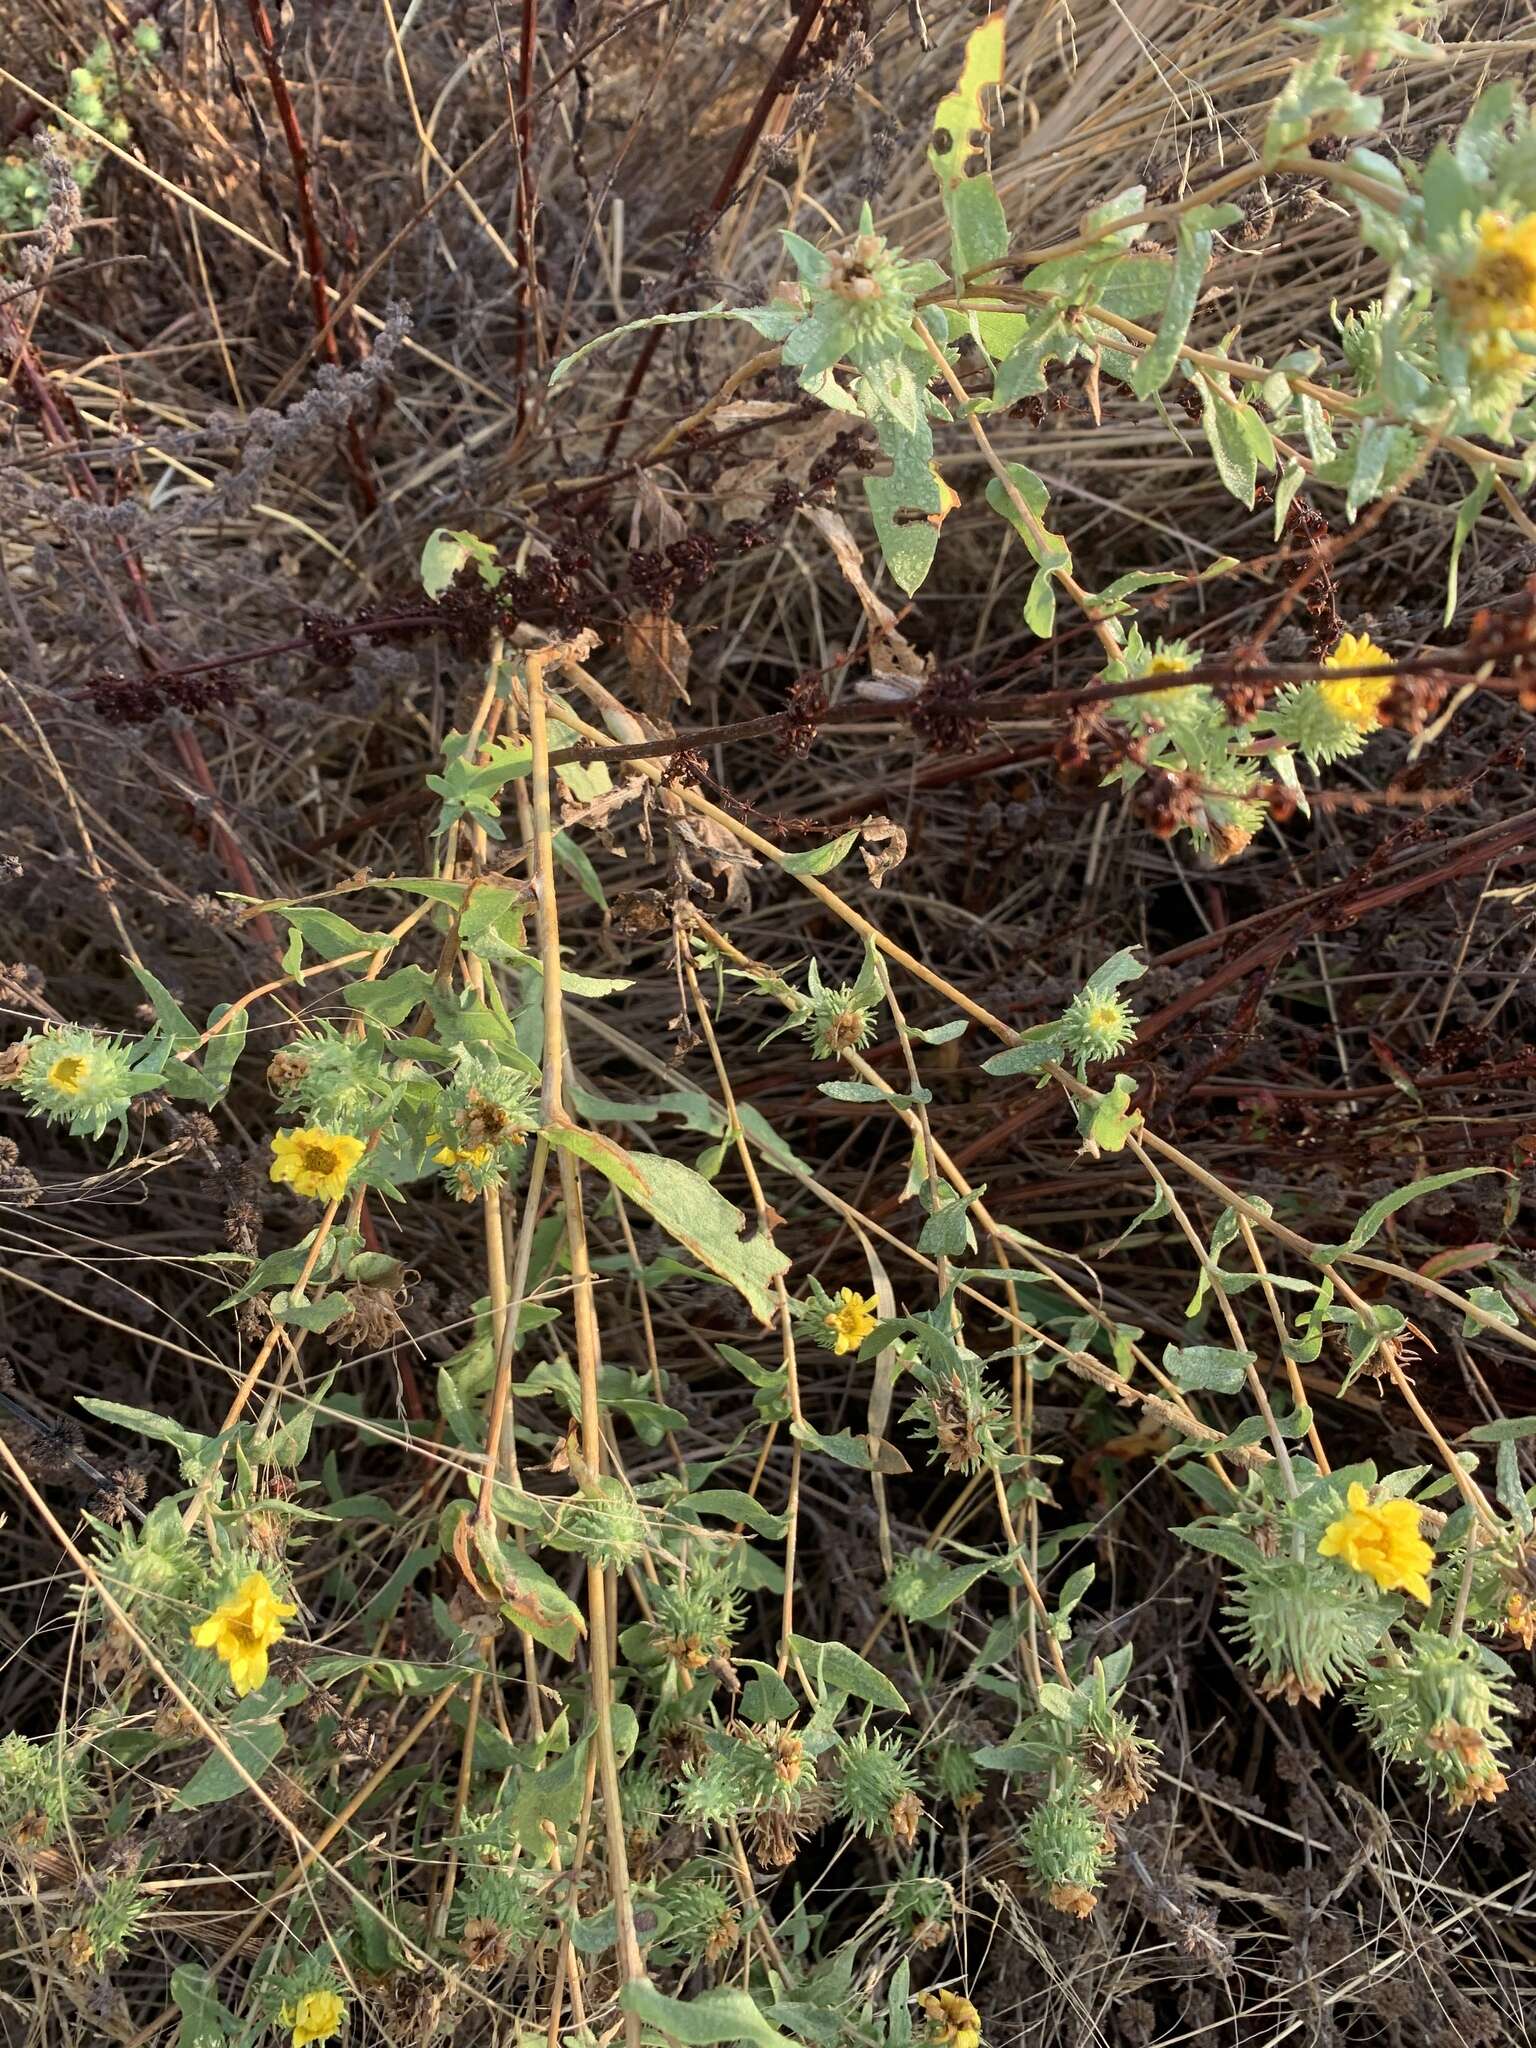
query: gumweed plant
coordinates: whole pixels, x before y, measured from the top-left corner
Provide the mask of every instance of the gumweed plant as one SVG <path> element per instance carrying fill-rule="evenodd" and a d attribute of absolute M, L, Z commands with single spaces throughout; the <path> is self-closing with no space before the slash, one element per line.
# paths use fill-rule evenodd
<path fill-rule="evenodd" d="M 110 1840 L 119 1779 L 166 1774 L 166 1813 L 243 1801 L 285 1835 L 289 1874 L 253 1905 L 249 1990 L 211 1963 L 172 1982 L 186 2043 L 332 2042 L 406 1988 L 443 2032 L 470 2003 L 552 1992 L 551 2038 L 984 2046 L 985 2022 L 964 1981 L 964 1843 L 987 1822 L 997 1881 L 1060 1935 L 1139 1877 L 1135 1834 L 1161 1775 L 1132 1646 L 1092 1601 L 1100 1571 L 1059 1526 L 1033 1401 L 1052 1381 L 1138 1411 L 1185 1506 L 1190 1572 L 1217 1569 L 1227 1648 L 1276 1712 L 1344 1711 L 1383 1764 L 1453 1811 L 1500 1798 L 1514 1749 L 1514 1668 L 1536 1634 L 1536 1522 L 1517 1456 L 1530 1420 L 1485 1423 L 1452 1447 L 1424 1411 L 1408 1367 L 1414 1292 L 1535 1353 L 1514 1303 L 1379 1255 L 1398 1212 L 1486 1167 L 1405 1180 L 1324 1245 L 1160 1134 L 1137 1072 L 1139 949 L 1111 954 L 1039 1023 L 1017 1030 L 904 949 L 828 884 L 859 833 L 786 855 L 662 761 L 598 676 L 596 634 L 534 634 L 499 613 L 477 705 L 434 769 L 430 873 L 363 877 L 321 900 L 237 901 L 285 933 L 276 979 L 197 1018 L 139 962 L 147 1023 L 136 1037 L 59 1020 L 14 1042 L 0 1076 L 28 1115 L 89 1146 L 165 1115 L 214 1124 L 255 1067 L 251 1020 L 280 991 L 281 1036 L 264 1035 L 257 1148 L 287 1242 L 201 1254 L 248 1352 L 214 1430 L 92 1395 L 81 1403 L 98 1425 L 169 1447 L 179 1480 L 138 1515 L 86 1514 L 82 1619 L 102 1697 L 76 1733 L 0 1740 L 0 1831 L 29 1871 L 64 1837 Z M 1242 182 L 1155 208 L 1140 184 L 1106 199 L 1066 247 L 1021 261 L 978 140 L 1004 67 L 1001 21 L 977 27 L 928 151 L 950 226 L 949 263 L 907 260 L 865 211 L 852 235 L 786 240 L 794 275 L 762 306 L 690 316 L 746 321 L 811 401 L 870 424 L 890 469 L 863 482 L 887 570 L 908 595 L 927 577 L 955 502 L 938 434 L 963 430 L 992 470 L 986 500 L 1035 563 L 1025 620 L 1044 639 L 1065 596 L 1102 651 L 1093 703 L 1117 750 L 1109 781 L 1164 790 L 1164 822 L 1223 860 L 1242 853 L 1281 792 L 1365 751 L 1394 703 L 1392 659 L 1361 629 L 1338 633 L 1300 676 L 1236 701 L 1190 643 L 1144 635 L 1132 607 L 1158 570 L 1084 589 L 1039 475 L 995 457 L 986 419 L 1041 392 L 1050 363 L 1079 361 L 1151 405 L 1183 388 L 1224 485 L 1247 507 L 1268 475 L 1280 523 L 1304 485 L 1363 513 L 1441 449 L 1472 473 L 1458 545 L 1499 478 L 1536 482 L 1522 443 L 1536 368 L 1536 148 L 1524 109 L 1501 87 L 1418 169 L 1363 144 L 1382 119 L 1365 56 L 1413 49 L 1419 10 L 1352 3 L 1334 11 L 1275 101 L 1254 171 L 1330 178 L 1390 274 L 1379 306 L 1342 333 L 1343 369 L 1304 349 L 1266 366 L 1188 340 L 1214 244 Z M 582 1079 L 582 1030 L 623 1040 L 624 976 L 561 935 L 562 890 L 611 909 L 583 840 L 633 802 L 652 832 L 773 862 L 843 929 L 823 960 L 756 961 L 714 923 L 714 896 L 679 887 L 669 938 L 681 1023 L 712 1074 L 698 1087 L 640 1048 L 652 1096 L 613 1103 Z M 996 1216 L 930 1128 L 934 1056 L 961 1061 L 991 1101 L 1047 1091 L 1090 1161 L 1118 1158 L 1188 1253 L 1190 1329 L 1160 1343 L 1116 1313 L 1087 1273 Z M 765 1030 L 809 1095 L 864 1109 L 905 1168 L 887 1237 L 910 1256 L 895 1281 L 863 1228 L 841 1234 L 836 1266 L 791 1258 L 786 1221 L 845 1206 L 731 1082 L 716 1026 L 732 1007 Z M 483 1243 L 486 1288 L 457 1319 L 419 1412 L 365 1413 L 349 1367 L 400 1350 L 417 1272 L 391 1253 L 419 1201 Z M 797 1565 L 818 1472 L 871 1489 L 884 1570 L 877 1626 L 858 1642 L 805 1633 Z M 1302 1375 L 1373 1387 L 1423 1428 L 1432 1463 L 1332 1459 Z M 686 1286 L 732 1398 L 696 1439 L 650 1305 Z M 147 1844 L 67 1930 L 80 1971 L 131 1951 L 144 1920 Z M 421 562 L 426 601 L 497 594 L 516 570 L 477 534 L 437 531 Z M 409 1507 L 342 1490 L 326 1438 L 358 1432 L 413 1473 Z M 880 1874 L 867 1927 L 793 1874 L 813 1843 Z M 396 1771 L 412 1791 L 415 1860 L 373 1854 L 369 1803 Z M 895 1480 L 965 1504 L 913 1547 L 888 1503 Z M 809 1419 L 807 1384 L 853 1390 L 838 1428 Z M 441 1715 L 457 1762 L 435 1773 L 410 1754 Z M 326 1617 L 355 1595 L 369 1626 L 349 1648 L 330 1641 Z M 643 1312 L 605 1352 L 621 1278 Z M 941 1644 L 965 1640 L 965 1678 L 934 1684 Z M 617 783 L 601 757 L 612 738 L 644 757 Z M 690 1164 L 665 1137 L 664 1114 L 705 1142 Z M 407 1537 L 389 1571 L 356 1530 Z"/>

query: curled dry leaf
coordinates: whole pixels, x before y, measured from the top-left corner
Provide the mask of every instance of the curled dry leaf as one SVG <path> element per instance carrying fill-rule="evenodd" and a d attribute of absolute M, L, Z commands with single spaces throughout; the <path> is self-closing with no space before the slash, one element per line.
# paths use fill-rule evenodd
<path fill-rule="evenodd" d="M 691 648 L 681 624 L 668 615 L 642 611 L 626 619 L 623 630 L 623 651 L 629 670 L 633 700 L 641 711 L 652 718 L 667 719 L 675 702 L 689 702 L 688 684 Z"/>
<path fill-rule="evenodd" d="M 817 527 L 831 546 L 838 568 L 858 598 L 867 620 L 869 642 L 868 657 L 871 669 L 922 679 L 926 673 L 923 661 L 899 630 L 896 614 L 872 588 L 865 573 L 862 554 L 848 525 L 836 512 L 824 507 L 809 505 L 804 508 L 804 516 Z"/>
<path fill-rule="evenodd" d="M 865 820 L 860 827 L 861 840 L 860 849 L 872 886 L 879 889 L 887 875 L 903 861 L 907 853 L 908 837 L 906 830 L 887 817 L 878 815 Z"/>

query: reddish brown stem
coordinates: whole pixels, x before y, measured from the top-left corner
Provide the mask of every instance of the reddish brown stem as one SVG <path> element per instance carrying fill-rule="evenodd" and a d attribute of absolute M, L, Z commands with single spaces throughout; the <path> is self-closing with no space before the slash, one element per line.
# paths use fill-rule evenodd
<path fill-rule="evenodd" d="M 314 203 L 309 157 L 281 60 L 272 24 L 263 0 L 248 0 L 250 18 L 290 157 L 317 341 L 328 362 L 340 368 L 340 350 L 330 311 L 325 248 Z M 360 505 L 370 514 L 378 505 L 377 490 L 357 423 L 349 419 L 345 431 L 347 460 Z"/>
<path fill-rule="evenodd" d="M 824 0 L 802 0 L 795 25 L 761 93 L 705 213 L 702 233 L 712 230 L 729 203 L 759 141 L 771 111 L 784 90 L 790 72 L 813 31 Z M 604 445 L 602 460 L 609 461 L 625 426 L 628 422 L 660 342 L 662 330 L 656 327 L 649 333 L 628 382 Z"/>
<path fill-rule="evenodd" d="M 263 895 L 246 855 L 223 820 L 211 771 L 197 735 L 188 727 L 178 727 L 174 734 L 174 747 L 187 775 L 212 802 L 211 837 L 227 872 L 242 894 L 257 897 Z M 55 447 L 73 453 L 81 439 L 67 422 L 49 380 L 13 321 L 6 315 L 6 339 L 16 375 L 26 383 L 46 437 Z M 123 536 L 114 536 L 117 551 L 132 589 L 135 605 L 145 626 L 153 633 L 159 626 L 141 563 Z M 70 492 L 76 497 L 100 504 L 101 492 L 87 462 L 73 459 L 66 470 Z M 280 952 L 276 930 L 264 912 L 251 919 L 251 928 L 274 954 Z M 158 674 L 158 666 L 149 650 L 135 640 L 135 652 L 148 674 Z"/>

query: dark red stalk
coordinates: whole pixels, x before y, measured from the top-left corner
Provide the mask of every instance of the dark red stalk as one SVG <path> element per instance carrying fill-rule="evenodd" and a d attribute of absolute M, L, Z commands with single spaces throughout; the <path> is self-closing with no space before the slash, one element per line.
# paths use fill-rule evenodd
<path fill-rule="evenodd" d="M 702 232 L 710 232 L 730 202 L 762 134 L 773 107 L 784 90 L 789 73 L 803 51 L 819 16 L 823 0 L 802 0 L 796 23 L 757 101 L 705 213 Z M 604 445 L 603 461 L 609 460 L 630 417 L 657 350 L 663 330 L 657 328 L 650 331 L 632 371 Z"/>
<path fill-rule="evenodd" d="M 324 356 L 333 365 L 340 368 L 340 350 L 330 311 L 325 249 L 315 208 L 308 155 L 264 0 L 247 0 L 251 22 L 291 160 L 316 336 Z M 357 422 L 349 419 L 345 431 L 347 460 L 358 499 L 366 513 L 376 510 L 379 498 Z"/>

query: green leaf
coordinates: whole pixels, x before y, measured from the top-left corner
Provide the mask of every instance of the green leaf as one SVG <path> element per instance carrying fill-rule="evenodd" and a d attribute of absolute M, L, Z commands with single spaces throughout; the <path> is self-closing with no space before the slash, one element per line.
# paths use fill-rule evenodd
<path fill-rule="evenodd" d="M 344 1319 L 350 1311 L 350 1304 L 344 1294 L 333 1292 L 311 1299 L 296 1299 L 285 1291 L 273 1295 L 269 1304 L 273 1322 L 322 1333 Z"/>
<path fill-rule="evenodd" d="M 523 945 L 524 927 L 529 905 L 528 893 L 523 889 L 486 880 L 477 882 L 467 894 L 460 914 L 458 931 L 462 945 L 482 959 L 496 963 L 522 964 L 528 957 Z"/>
<path fill-rule="evenodd" d="M 740 1490 L 725 1488 L 707 1488 L 681 1497 L 675 1504 L 676 1511 L 712 1515 L 725 1520 L 742 1523 L 764 1537 L 779 1540 L 784 1537 L 788 1524 L 786 1515 L 771 1512 L 752 1496 Z"/>
<path fill-rule="evenodd" d="M 1491 465 L 1479 470 L 1472 488 L 1458 505 L 1447 567 L 1447 588 L 1443 624 L 1449 625 L 1456 609 L 1459 584 L 1459 560 L 1465 544 L 1493 488 L 1495 473 Z"/>
<path fill-rule="evenodd" d="M 200 1034 L 183 1009 L 162 982 L 138 962 L 128 961 L 129 968 L 150 999 L 157 1023 L 173 1049 L 179 1050 L 196 1043 Z"/>
<path fill-rule="evenodd" d="M 185 1810 L 248 1796 L 247 1778 L 258 1781 L 281 1750 L 284 1739 L 283 1725 L 273 1708 L 268 1686 L 238 1702 L 223 1730 L 233 1761 L 217 1750 L 208 1757 L 172 1801 L 173 1810 Z"/>
<path fill-rule="evenodd" d="M 254 1461 L 270 1463 L 286 1471 L 296 1470 L 307 1454 L 320 1406 L 328 1397 L 337 1374 L 333 1372 L 326 1375 L 304 1398 L 296 1413 L 263 1434 L 259 1433 L 252 1438 L 251 1453 Z"/>
<path fill-rule="evenodd" d="M 586 1625 L 581 1610 L 553 1578 L 524 1552 L 505 1548 L 494 1528 L 476 1521 L 472 1526 L 472 1542 L 479 1561 L 494 1586 L 507 1613 L 538 1640 L 567 1657 L 574 1655 L 575 1639 L 586 1635 Z"/>
<path fill-rule="evenodd" d="M 1045 516 L 1049 509 L 1049 490 L 1043 480 L 1025 464 L 1011 462 L 1006 465 L 1010 479 L 1018 495 L 1033 516 L 1033 521 L 1024 519 L 1012 497 L 1000 478 L 992 477 L 986 486 L 986 499 L 992 509 L 1011 524 L 1040 568 L 1047 571 L 1070 571 L 1072 564 L 1071 552 L 1064 538 L 1045 526 Z"/>
<path fill-rule="evenodd" d="M 1504 1419 L 1477 1426 L 1463 1433 L 1461 1441 L 1479 1443 L 1499 1443 L 1523 1441 L 1536 1436 L 1536 1416 Z"/>
<path fill-rule="evenodd" d="M 565 381 L 578 363 L 591 354 L 630 333 L 653 328 L 712 320 L 727 320 L 748 318 L 746 313 L 718 305 L 705 309 L 647 316 L 635 319 L 590 340 L 558 361 L 550 371 L 548 388 L 552 391 Z"/>
<path fill-rule="evenodd" d="M 1423 1195 L 1500 1169 L 1482 1166 L 1455 1169 L 1423 1178 L 1389 1194 L 1370 1206 L 1358 1221 L 1349 1239 L 1343 1244 L 1316 1247 L 1311 1255 L 1314 1263 L 1324 1265 L 1360 1250 L 1374 1238 L 1384 1222 L 1405 1205 Z"/>
<path fill-rule="evenodd" d="M 1252 408 L 1220 391 L 1212 379 L 1202 376 L 1195 378 L 1202 397 L 1202 423 L 1222 484 L 1238 501 L 1251 510 L 1254 503 L 1259 458 L 1246 424 L 1249 418 L 1262 425 Z"/>
<path fill-rule="evenodd" d="M 983 1560 L 946 1569 L 935 1564 L 933 1571 L 913 1591 L 902 1598 L 898 1612 L 907 1619 L 921 1622 L 933 1620 L 945 1614 L 966 1591 L 992 1568 L 991 1561 Z"/>
<path fill-rule="evenodd" d="M 1247 1368 L 1256 1362 L 1256 1354 L 1222 1347 L 1202 1345 L 1181 1347 L 1170 1344 L 1164 1348 L 1163 1363 L 1165 1369 L 1183 1391 L 1208 1391 L 1231 1394 L 1239 1391 L 1245 1383 Z"/>
<path fill-rule="evenodd" d="M 1056 607 L 1055 585 L 1049 572 L 1038 568 L 1032 579 L 1023 610 L 1023 622 L 1039 639 L 1049 639 L 1053 633 Z"/>
<path fill-rule="evenodd" d="M 1487 1286 L 1477 1286 L 1468 1290 L 1469 1312 L 1464 1313 L 1462 1335 L 1472 1337 L 1487 1328 L 1490 1320 L 1514 1328 L 1519 1326 L 1518 1313 L 1500 1289 Z M 1469 1310 L 1478 1310 L 1481 1314 L 1474 1314 Z"/>
<path fill-rule="evenodd" d="M 1058 1059 L 1063 1048 L 1063 1026 L 1059 1020 L 1029 1028 L 1020 1035 L 1020 1042 L 982 1061 L 982 1071 L 1000 1077 L 1021 1073 L 1039 1073 L 1049 1061 Z"/>
<path fill-rule="evenodd" d="M 894 451 L 891 475 L 866 475 L 863 485 L 885 565 L 899 588 L 909 597 L 922 585 L 931 569 L 942 523 L 960 501 L 929 460 L 931 442 L 925 433 L 920 442 Z"/>
<path fill-rule="evenodd" d="M 1131 380 L 1136 396 L 1146 398 L 1163 387 L 1176 366 L 1211 258 L 1212 228 L 1199 222 L 1209 209 L 1199 207 L 1179 222 L 1176 252 L 1168 280 L 1167 295 L 1156 340 L 1149 345 L 1137 363 Z"/>
<path fill-rule="evenodd" d="M 78 1404 L 97 1419 L 172 1445 L 178 1453 L 184 1478 L 192 1480 L 201 1475 L 209 1448 L 219 1439 L 196 1433 L 173 1419 L 148 1410 L 96 1397 L 76 1396 Z"/>
<path fill-rule="evenodd" d="M 377 981 L 352 983 L 343 990 L 343 1000 L 352 1008 L 379 1025 L 392 1028 L 399 1026 L 430 997 L 434 987 L 433 977 L 419 966 L 413 964 L 400 968 Z"/>
<path fill-rule="evenodd" d="M 761 2044 L 761 2048 L 795 2048 L 793 2041 L 770 2024 L 747 1991 L 734 1988 L 719 1988 L 699 1993 L 689 2000 L 665 1995 L 648 1978 L 629 1980 L 619 1992 L 618 2003 L 623 2010 L 638 2017 L 641 2022 L 689 2048 L 713 2048 L 713 2044 L 744 2042 Z"/>
<path fill-rule="evenodd" d="M 746 1684 L 742 1693 L 739 1710 L 742 1717 L 758 1725 L 771 1721 L 787 1721 L 798 1711 L 796 1697 L 771 1665 L 757 1660 L 737 1658 L 738 1667 L 744 1664 L 758 1674 Z"/>
<path fill-rule="evenodd" d="M 908 1026 L 908 1035 L 916 1042 L 928 1045 L 939 1045 L 953 1041 L 964 1034 L 968 1027 L 968 1020 L 964 1018 L 954 1018 L 936 1026 L 921 1028 L 914 1026 Z"/>
<path fill-rule="evenodd" d="M 1052 305 L 1031 318 L 1024 331 L 999 366 L 994 379 L 991 410 L 1004 410 L 1027 396 L 1039 395 L 1047 388 L 1046 366 L 1057 357 L 1068 363 L 1083 350 L 1080 337 Z"/>
<path fill-rule="evenodd" d="M 867 1701 L 874 1705 L 905 1713 L 908 1705 L 892 1682 L 848 1646 L 834 1642 L 821 1642 L 793 1633 L 789 1639 L 790 1648 L 819 1689 L 828 1689 Z"/>
<path fill-rule="evenodd" d="M 564 1124 L 546 1129 L 549 1142 L 568 1150 L 601 1173 L 702 1264 L 737 1288 L 763 1326 L 773 1317 L 772 1282 L 789 1268 L 789 1259 L 761 1231 L 743 1238 L 746 1217 L 697 1172 L 678 1161 L 654 1155 L 633 1155 L 600 1134 Z"/>
<path fill-rule="evenodd" d="M 934 1194 L 937 1205 L 926 1218 L 919 1235 L 919 1250 L 933 1256 L 960 1257 L 976 1248 L 975 1236 L 968 1211 L 985 1192 L 984 1183 L 962 1197 L 947 1187 L 936 1187 Z"/>
<path fill-rule="evenodd" d="M 433 531 L 424 545 L 420 563 L 420 579 L 427 595 L 434 599 L 441 596 L 467 561 L 474 559 L 482 582 L 491 588 L 499 583 L 504 572 L 497 566 L 495 548 L 471 532 L 438 528 Z"/>
<path fill-rule="evenodd" d="M 1084 1138 L 1083 1149 L 1093 1158 L 1104 1152 L 1119 1153 L 1144 1122 L 1141 1112 L 1130 1107 L 1131 1097 L 1138 1084 L 1126 1074 L 1116 1074 L 1109 1091 L 1078 1103 L 1076 1109 L 1079 1126 Z"/>
<path fill-rule="evenodd" d="M 385 933 L 364 931 L 336 913 L 319 906 L 295 906 L 279 913 L 290 923 L 290 938 L 288 952 L 294 954 L 294 967 L 299 963 L 294 934 L 324 961 L 332 961 L 352 953 L 375 953 L 391 949 L 395 942 Z"/>
<path fill-rule="evenodd" d="M 893 1109 L 905 1109 L 932 1101 L 931 1091 L 921 1088 L 908 1092 L 898 1092 L 873 1083 L 855 1082 L 829 1082 L 818 1084 L 818 1091 L 832 1100 L 851 1103 L 883 1103 Z"/>
<path fill-rule="evenodd" d="M 199 1964 L 183 1964 L 173 1970 L 170 1979 L 171 1998 L 182 2016 L 174 2048 L 224 2048 L 232 2033 L 239 2029 L 241 2022 L 218 2000 L 216 1979 L 210 1970 Z"/>
<path fill-rule="evenodd" d="M 608 900 L 594 865 L 584 849 L 565 832 L 557 831 L 552 836 L 552 848 L 558 862 L 572 875 L 589 899 L 601 910 L 607 911 Z"/>
<path fill-rule="evenodd" d="M 202 1074 L 213 1090 L 215 1097 L 221 1097 L 228 1089 L 237 1063 L 245 1046 L 249 1023 L 249 1011 L 243 1009 L 234 1013 L 229 1023 L 208 1041 L 202 1055 Z M 229 1013 L 230 1005 L 220 1004 L 211 1011 L 208 1020 L 210 1029 Z"/>
<path fill-rule="evenodd" d="M 836 868 L 853 848 L 859 837 L 858 829 L 854 828 L 833 840 L 797 853 L 781 856 L 778 865 L 789 874 L 820 876 Z"/>
<path fill-rule="evenodd" d="M 1252 1540 L 1237 1530 L 1221 1523 L 1202 1523 L 1174 1528 L 1171 1533 L 1192 1547 L 1206 1551 L 1241 1569 L 1250 1569 L 1261 1561 L 1260 1553 Z"/>
<path fill-rule="evenodd" d="M 951 231 L 951 265 L 956 278 L 961 280 L 970 272 L 982 269 L 1006 255 L 1010 238 L 1006 215 L 991 175 L 979 171 L 946 190 L 945 204 Z M 1031 324 L 1030 315 L 1006 310 L 968 310 L 969 326 L 979 345 L 994 362 L 1005 358 L 1025 334 Z M 984 295 L 989 279 L 982 278 L 971 288 Z"/>

